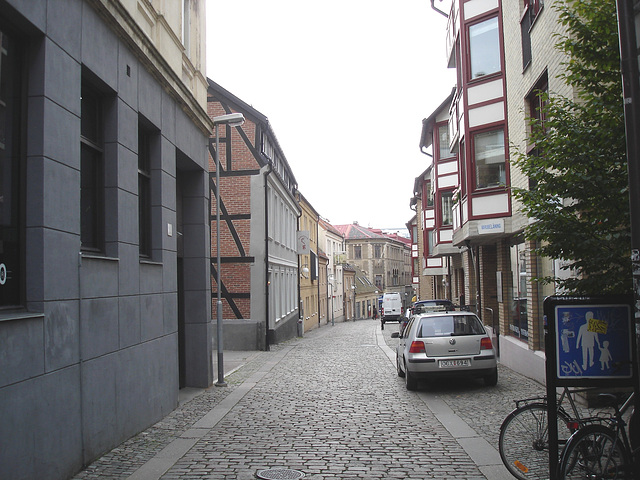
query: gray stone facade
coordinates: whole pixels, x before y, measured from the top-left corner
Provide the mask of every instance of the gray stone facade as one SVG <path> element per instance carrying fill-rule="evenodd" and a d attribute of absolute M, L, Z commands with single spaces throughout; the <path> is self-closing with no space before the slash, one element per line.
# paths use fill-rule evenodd
<path fill-rule="evenodd" d="M 12 124 L 20 139 L 13 153 L 19 156 L 19 180 L 10 186 L 21 215 L 17 225 L 20 267 L 12 278 L 19 278 L 17 301 L 0 311 L 0 433 L 0 479 L 66 479 L 96 457 L 168 414 L 177 406 L 179 385 L 206 387 L 212 383 L 208 164 L 206 149 L 209 127 L 205 110 L 197 111 L 198 102 L 184 89 L 176 88 L 176 78 L 134 40 L 144 38 L 119 2 L 68 0 L 0 0 L 0 30 L 17 56 L 21 89 L 16 87 L 14 109 L 21 122 Z M 82 96 L 87 83 L 99 92 L 102 108 L 101 154 L 103 171 L 97 176 L 102 184 L 101 248 L 90 251 L 82 247 L 84 212 L 81 188 L 84 169 Z M 141 257 L 139 243 L 139 126 L 143 121 L 151 133 L 150 205 L 150 254 Z M 9 262 L 1 251 L 0 262 Z M 6 177 L 2 193 L 7 194 Z"/>

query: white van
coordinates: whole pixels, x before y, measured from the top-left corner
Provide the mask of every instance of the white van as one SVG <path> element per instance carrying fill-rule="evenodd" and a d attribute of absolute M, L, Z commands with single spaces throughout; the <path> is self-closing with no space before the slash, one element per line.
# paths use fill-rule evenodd
<path fill-rule="evenodd" d="M 397 291 L 392 293 L 383 293 L 381 320 L 381 326 L 383 330 L 385 322 L 393 321 L 396 322 L 401 322 L 404 316 L 404 311 L 403 311 L 401 295 Z"/>

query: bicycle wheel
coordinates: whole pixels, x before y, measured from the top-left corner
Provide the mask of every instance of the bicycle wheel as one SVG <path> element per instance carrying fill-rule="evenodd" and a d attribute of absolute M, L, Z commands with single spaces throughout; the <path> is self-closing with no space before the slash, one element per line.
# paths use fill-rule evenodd
<path fill-rule="evenodd" d="M 549 451 L 547 406 L 543 403 L 532 403 L 515 409 L 506 417 L 501 426 L 499 440 L 499 453 L 504 464 L 512 475 L 521 480 L 545 480 L 549 478 Z M 560 447 L 564 445 L 571 434 L 567 424 L 570 418 L 563 410 L 558 410 L 558 435 Z"/>
<path fill-rule="evenodd" d="M 589 425 L 578 430 L 570 439 L 561 457 L 558 480 L 585 479 L 603 479 L 612 480 L 633 479 L 632 467 L 629 462 L 627 453 L 622 441 L 617 436 L 616 431 L 603 425 Z"/>

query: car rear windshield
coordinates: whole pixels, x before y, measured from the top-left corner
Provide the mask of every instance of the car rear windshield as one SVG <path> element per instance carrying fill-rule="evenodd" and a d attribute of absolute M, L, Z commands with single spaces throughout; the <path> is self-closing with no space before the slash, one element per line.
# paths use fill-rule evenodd
<path fill-rule="evenodd" d="M 479 319 L 474 315 L 464 315 L 449 316 L 445 315 L 434 317 L 426 317 L 422 319 L 417 332 L 417 336 L 421 338 L 428 337 L 458 336 L 465 335 L 480 335 L 486 333 Z"/>

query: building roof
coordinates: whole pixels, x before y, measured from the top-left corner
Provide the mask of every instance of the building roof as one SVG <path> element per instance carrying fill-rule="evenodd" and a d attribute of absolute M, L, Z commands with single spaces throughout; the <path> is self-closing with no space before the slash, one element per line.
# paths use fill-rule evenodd
<path fill-rule="evenodd" d="M 343 238 L 344 234 L 338 229 L 327 221 L 321 217 L 319 219 L 319 224 L 323 229 Z"/>
<path fill-rule="evenodd" d="M 424 154 L 424 149 L 429 147 L 432 143 L 432 137 L 431 133 L 433 130 L 436 120 L 437 115 L 444 109 L 448 109 L 451 103 L 457 87 L 453 87 L 451 92 L 449 95 L 435 111 L 428 117 L 423 119 L 422 123 L 423 123 L 421 134 L 420 143 L 419 147 Z"/>
<path fill-rule="evenodd" d="M 356 295 L 370 294 L 374 294 L 378 289 L 369 279 L 362 271 L 357 265 L 353 265 L 355 272 L 355 289 Z"/>
<path fill-rule="evenodd" d="M 388 237 L 380 230 L 378 229 L 372 229 L 361 226 L 356 223 L 348 225 L 338 225 L 334 226 L 345 238 L 345 240 L 374 239 L 384 239 Z"/>
<path fill-rule="evenodd" d="M 229 104 L 237 111 L 241 112 L 251 121 L 262 126 L 273 143 L 278 155 L 283 163 L 294 185 L 294 190 L 297 190 L 297 181 L 267 117 L 256 109 L 211 79 L 207 77 L 208 89 L 207 101 L 217 101 L 226 106 L 227 113 L 232 113 L 228 106 Z M 270 164 L 274 160 L 269 158 L 261 151 L 259 156 L 255 151 L 253 155 L 262 160 L 266 159 Z M 259 157 L 264 155 L 264 159 Z"/>

